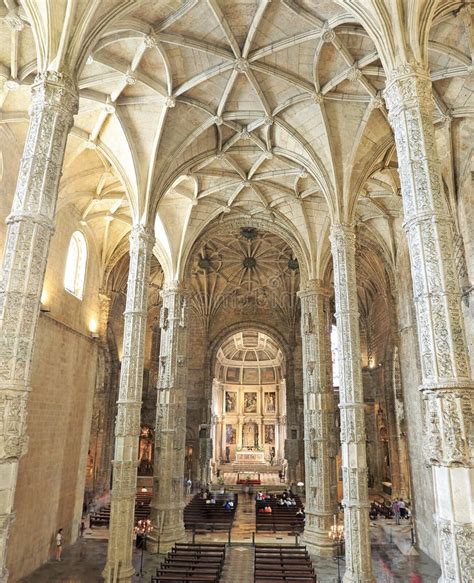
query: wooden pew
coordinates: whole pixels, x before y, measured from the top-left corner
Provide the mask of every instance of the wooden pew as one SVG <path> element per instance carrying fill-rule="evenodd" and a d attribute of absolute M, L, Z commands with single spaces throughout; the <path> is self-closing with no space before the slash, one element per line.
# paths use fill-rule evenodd
<path fill-rule="evenodd" d="M 284 582 L 299 583 L 316 583 L 317 580 L 311 560 L 305 547 L 295 547 L 280 545 L 256 545 L 254 553 L 254 583 Z"/>
<path fill-rule="evenodd" d="M 225 545 L 217 543 L 205 543 L 199 544 L 181 543 L 177 543 L 167 555 L 156 571 L 156 576 L 152 576 L 152 583 L 171 582 L 179 583 L 196 582 L 218 583 L 221 577 L 225 556 Z"/>

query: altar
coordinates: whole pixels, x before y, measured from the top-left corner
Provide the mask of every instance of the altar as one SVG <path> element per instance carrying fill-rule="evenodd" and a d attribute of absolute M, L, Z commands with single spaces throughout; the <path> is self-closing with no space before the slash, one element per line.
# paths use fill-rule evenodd
<path fill-rule="evenodd" d="M 265 460 L 265 455 L 264 451 L 243 449 L 241 450 L 237 450 L 236 453 L 235 463 L 242 464 L 262 464 L 266 463 Z"/>

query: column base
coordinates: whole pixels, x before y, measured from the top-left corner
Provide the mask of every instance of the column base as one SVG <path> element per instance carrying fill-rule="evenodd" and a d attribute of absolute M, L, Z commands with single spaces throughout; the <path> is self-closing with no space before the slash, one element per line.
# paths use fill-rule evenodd
<path fill-rule="evenodd" d="M 106 565 L 102 573 L 105 583 L 120 582 L 126 582 L 130 583 L 132 577 L 135 573 L 135 568 L 131 565 L 125 568 L 120 566 L 120 562 L 118 562 L 117 569 L 116 573 L 113 565 L 106 564 Z"/>
<path fill-rule="evenodd" d="M 342 579 L 343 583 L 376 583 L 376 581 L 374 577 L 366 578 L 359 576 L 357 576 L 351 572 L 346 571 L 344 574 Z"/>
<path fill-rule="evenodd" d="M 187 542 L 186 531 L 185 533 L 184 527 L 177 527 L 174 529 L 167 529 L 158 536 L 156 532 L 152 532 L 147 539 L 147 548 L 150 553 L 157 553 L 164 554 L 169 552 L 173 547 L 177 543 Z"/>
<path fill-rule="evenodd" d="M 309 553 L 316 556 L 325 557 L 335 556 L 336 552 L 336 548 L 333 542 L 329 538 L 327 532 L 318 531 L 305 529 L 301 537 L 301 543 L 305 545 Z"/>

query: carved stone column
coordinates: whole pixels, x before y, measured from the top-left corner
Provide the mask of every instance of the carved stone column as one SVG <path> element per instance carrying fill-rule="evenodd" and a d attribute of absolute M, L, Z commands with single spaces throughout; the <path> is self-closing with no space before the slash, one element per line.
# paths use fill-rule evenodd
<path fill-rule="evenodd" d="M 330 332 L 327 314 L 327 294 L 318 281 L 312 279 L 298 294 L 301 301 L 301 327 L 303 362 L 304 424 L 305 458 L 306 521 L 304 535 L 304 543 L 317 555 L 333 555 L 334 546 L 328 535 L 333 519 L 333 515 L 337 512 L 336 489 L 336 474 L 334 426 L 335 422 L 334 407 L 334 392 L 332 386 L 330 340 Z"/>
<path fill-rule="evenodd" d="M 286 480 L 294 489 L 297 482 L 297 467 L 299 459 L 300 447 L 302 436 L 300 433 L 300 424 L 298 418 L 298 403 L 296 394 L 295 379 L 295 370 L 292 352 L 287 360 L 286 367 L 287 374 L 286 379 L 287 424 L 287 433 L 285 441 L 285 457 L 288 462 Z M 290 336 L 289 345 L 293 348 L 296 343 L 295 336 L 292 332 Z"/>
<path fill-rule="evenodd" d="M 150 231 L 140 225 L 133 228 L 130 238 L 130 261 L 124 322 L 123 353 L 121 369 L 117 416 L 115 428 L 115 448 L 113 464 L 113 477 L 111 497 L 111 511 L 107 560 L 103 575 L 106 581 L 129 581 L 134 572 L 132 564 L 132 544 L 138 461 L 145 341 L 147 316 L 148 286 L 153 243 L 154 239 Z"/>
<path fill-rule="evenodd" d="M 99 339 L 97 368 L 94 397 L 92 412 L 92 419 L 89 449 L 93 460 L 92 474 L 86 476 L 86 494 L 91 497 L 100 497 L 109 489 L 110 461 L 111 454 L 110 447 L 113 443 L 113 433 L 109 425 L 113 425 L 110 413 L 110 397 L 113 372 L 113 367 L 107 342 L 107 332 L 111 301 L 111 297 L 102 291 L 99 292 L 100 312 L 98 329 Z"/>
<path fill-rule="evenodd" d="M 14 517 L 13 507 L 19 460 L 27 449 L 26 422 L 26 405 L 30 388 L 31 364 L 42 289 L 50 241 L 54 228 L 54 219 L 66 142 L 78 105 L 77 87 L 72 79 L 62 73 L 48 72 L 37 77 L 32 87 L 30 113 L 30 123 L 20 167 L 11 213 L 7 219 L 7 231 L 0 280 L 0 459 L 1 469 L 0 502 L 0 581 L 7 581 L 8 573 L 5 567 L 6 548 L 10 524 Z"/>
<path fill-rule="evenodd" d="M 160 459 L 154 470 L 154 486 L 151 517 L 156 531 L 151 536 L 151 548 L 155 550 L 159 536 L 160 552 L 168 550 L 177 542 L 182 541 L 185 537 L 183 518 L 184 499 L 183 494 L 183 477 L 186 430 L 186 377 L 187 367 L 186 363 L 187 335 L 186 321 L 187 317 L 187 292 L 176 283 L 166 284 L 162 292 L 163 304 L 160 321 L 161 330 L 160 363 L 158 386 L 156 427 L 155 438 L 155 460 Z"/>
<path fill-rule="evenodd" d="M 432 466 L 443 582 L 466 582 L 472 580 L 474 549 L 473 525 L 474 521 L 472 459 L 474 448 L 472 429 L 474 384 L 470 374 L 469 360 L 460 301 L 460 291 L 453 249 L 453 223 L 443 190 L 440 165 L 436 150 L 433 120 L 433 102 L 429 72 L 417 66 L 407 64 L 392 72 L 386 85 L 385 96 L 389 110 L 389 118 L 395 134 L 403 199 L 405 223 L 409 246 L 421 363 L 422 383 L 420 389 L 423 400 L 425 419 L 425 454 Z"/>
<path fill-rule="evenodd" d="M 365 418 L 361 366 L 359 319 L 355 262 L 355 235 L 352 227 L 338 224 L 332 227 L 331 235 L 336 307 L 337 333 L 339 346 L 340 392 L 341 441 L 346 551 L 346 571 L 344 577 L 346 583 L 364 583 L 373 581 L 369 529 L 369 524 Z"/>

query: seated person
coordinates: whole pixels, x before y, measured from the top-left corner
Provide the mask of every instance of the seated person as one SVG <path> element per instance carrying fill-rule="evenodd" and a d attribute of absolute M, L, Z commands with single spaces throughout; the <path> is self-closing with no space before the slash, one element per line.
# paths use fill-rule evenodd
<path fill-rule="evenodd" d="M 281 497 L 278 501 L 278 505 L 280 506 L 284 506 L 285 504 L 285 500 L 282 498 Z"/>
<path fill-rule="evenodd" d="M 372 520 L 376 520 L 377 518 L 377 514 L 378 514 L 376 506 L 372 503 L 370 507 L 369 514 L 369 519 Z"/>
<path fill-rule="evenodd" d="M 267 505 L 265 508 L 265 513 L 272 513 L 272 510 L 271 506 Z"/>

